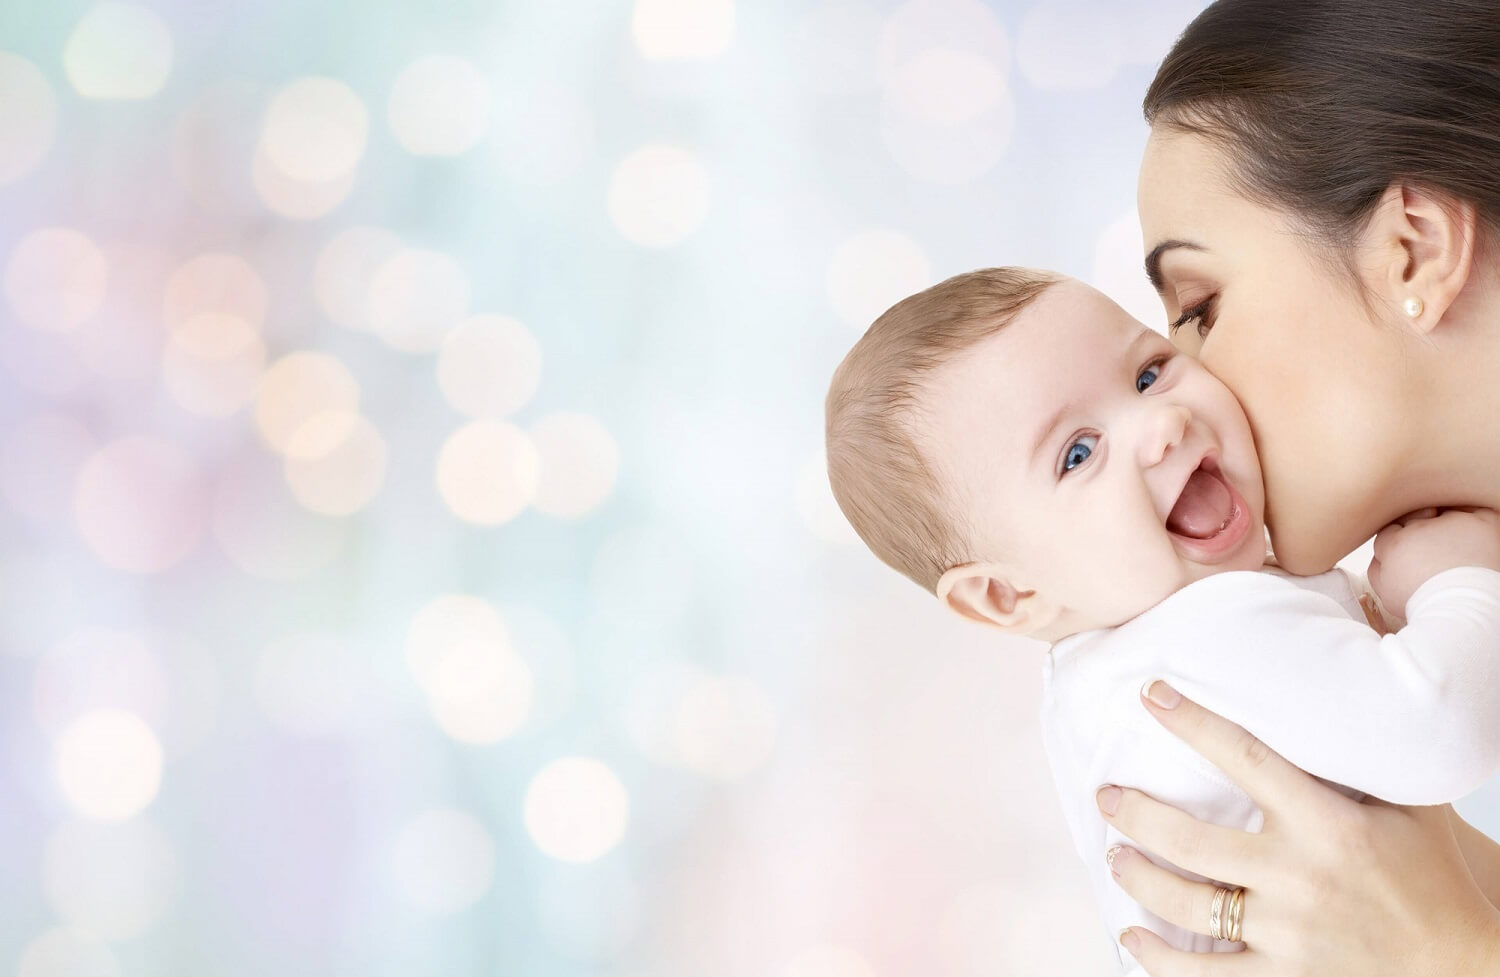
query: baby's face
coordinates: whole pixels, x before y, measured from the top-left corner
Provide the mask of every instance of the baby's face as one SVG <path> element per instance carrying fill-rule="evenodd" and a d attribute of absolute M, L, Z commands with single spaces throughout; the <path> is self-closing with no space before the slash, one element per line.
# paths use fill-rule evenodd
<path fill-rule="evenodd" d="M 1262 476 L 1247 420 L 1234 396 L 1193 358 L 1178 354 L 1166 338 L 1145 328 L 1104 295 L 1071 279 L 1050 288 L 1004 328 L 929 377 L 925 450 L 937 461 L 939 476 L 955 488 L 956 503 L 971 521 L 977 557 L 1000 564 L 1017 590 L 1033 590 L 1056 614 L 1035 635 L 1052 641 L 1066 634 L 1122 623 L 1194 580 L 1230 569 L 1258 569 L 1264 557 Z"/>

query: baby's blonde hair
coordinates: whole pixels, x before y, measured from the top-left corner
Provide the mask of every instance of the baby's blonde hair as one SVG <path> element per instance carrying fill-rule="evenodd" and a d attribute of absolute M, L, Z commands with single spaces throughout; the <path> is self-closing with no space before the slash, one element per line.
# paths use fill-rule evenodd
<path fill-rule="evenodd" d="M 838 504 L 862 540 L 884 562 L 933 593 L 943 572 L 972 558 L 961 512 L 917 444 L 918 398 L 931 372 L 1001 328 L 1061 277 L 1033 269 L 1004 267 L 977 270 L 955 276 L 900 301 L 876 319 L 835 371 L 826 401 L 826 445 L 829 480 Z"/>

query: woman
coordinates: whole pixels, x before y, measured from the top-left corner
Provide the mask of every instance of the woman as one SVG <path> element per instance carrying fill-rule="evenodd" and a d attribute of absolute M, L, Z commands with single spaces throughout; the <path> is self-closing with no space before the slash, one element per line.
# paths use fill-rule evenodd
<path fill-rule="evenodd" d="M 1500 5 L 1490 0 L 1219 0 L 1190 25 L 1161 66 L 1144 102 L 1152 131 L 1142 165 L 1139 202 L 1149 274 L 1161 295 L 1178 344 L 1195 354 L 1239 396 L 1253 425 L 1266 482 L 1267 521 L 1279 562 L 1299 574 L 1322 571 L 1386 524 L 1428 506 L 1500 506 Z M 1183 868 L 1242 887 L 1245 954 L 1201 956 L 1174 952 L 1152 934 L 1132 929 L 1121 938 L 1154 977 L 1194 974 L 1472 975 L 1500 973 L 1500 914 L 1485 897 L 1495 847 L 1442 808 L 1408 809 L 1350 802 L 1285 763 L 1248 735 L 1184 701 L 1151 711 L 1238 779 L 1267 813 L 1263 833 L 1252 835 L 1205 826 L 1130 790 L 1101 789 L 1100 810 L 1132 838 Z M 1157 915 L 1207 934 L 1217 886 L 1189 882 L 1128 854 L 1115 865 L 1122 885 Z"/>

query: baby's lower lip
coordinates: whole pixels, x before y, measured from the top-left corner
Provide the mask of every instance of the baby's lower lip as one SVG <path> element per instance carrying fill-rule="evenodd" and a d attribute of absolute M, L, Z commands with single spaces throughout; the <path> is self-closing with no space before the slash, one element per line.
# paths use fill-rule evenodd
<path fill-rule="evenodd" d="M 1204 562 L 1214 563 L 1226 558 L 1245 538 L 1250 527 L 1248 505 L 1233 483 L 1216 465 L 1207 466 L 1229 491 L 1232 505 L 1230 517 L 1214 535 L 1204 538 L 1191 537 L 1168 530 L 1169 534 L 1196 557 Z"/>

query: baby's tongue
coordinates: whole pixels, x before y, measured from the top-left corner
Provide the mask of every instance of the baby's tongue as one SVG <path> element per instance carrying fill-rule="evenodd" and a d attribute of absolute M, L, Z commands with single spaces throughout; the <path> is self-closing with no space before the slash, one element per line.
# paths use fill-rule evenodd
<path fill-rule="evenodd" d="M 1216 534 L 1230 519 L 1233 503 L 1227 486 L 1218 478 L 1200 469 L 1193 473 L 1166 521 L 1166 526 L 1170 531 L 1193 538 L 1206 539 Z"/>

